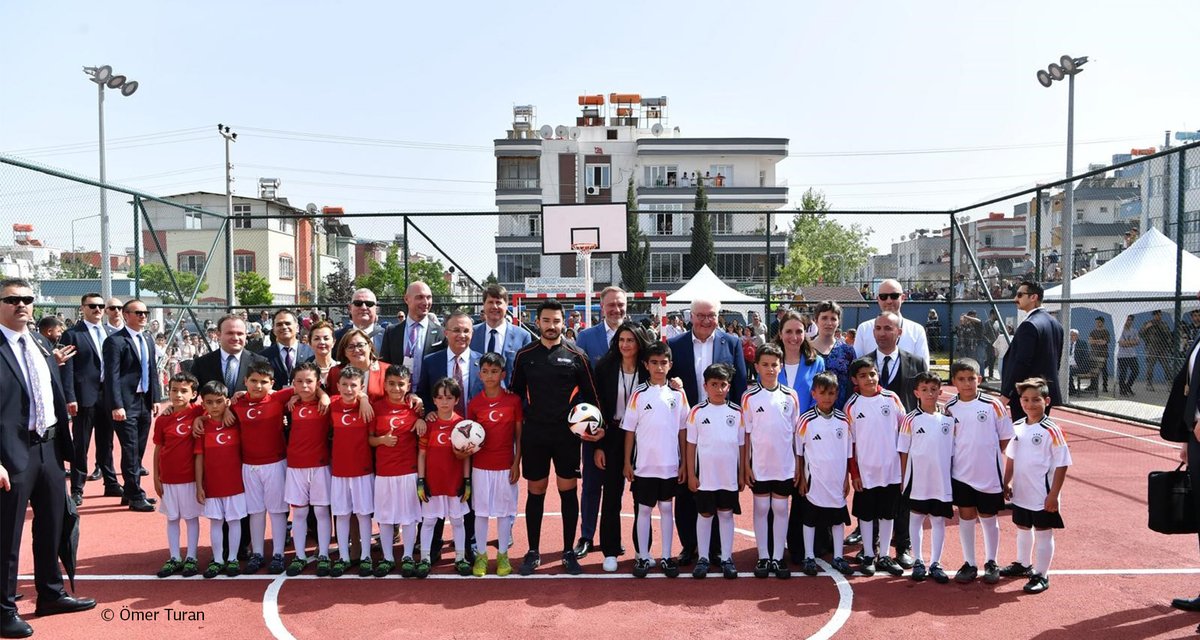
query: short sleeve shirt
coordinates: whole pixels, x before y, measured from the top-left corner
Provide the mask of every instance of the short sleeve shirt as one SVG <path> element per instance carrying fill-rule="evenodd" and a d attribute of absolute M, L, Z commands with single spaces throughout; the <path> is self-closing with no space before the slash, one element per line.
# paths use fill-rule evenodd
<path fill-rule="evenodd" d="M 704 401 L 689 411 L 686 420 L 686 441 L 696 446 L 696 468 L 701 491 L 714 491 L 719 490 L 734 491 L 738 490 L 738 471 L 741 447 L 745 440 L 745 431 L 742 413 L 737 406 L 727 403 L 716 405 Z M 787 454 L 791 455 L 790 441 Z"/>
<path fill-rule="evenodd" d="M 357 477 L 371 474 L 373 470 L 372 452 L 368 442 L 369 425 L 362 419 L 358 402 L 348 407 L 344 406 L 340 396 L 334 396 L 331 400 L 329 411 L 332 427 L 332 458 L 331 475 L 338 477 Z"/>
<path fill-rule="evenodd" d="M 904 484 L 910 491 L 910 500 L 937 500 L 948 503 L 952 501 L 951 465 L 958 422 L 954 417 L 939 413 L 926 413 L 916 409 L 906 416 L 902 424 L 897 445 L 898 452 L 908 453 Z"/>
<path fill-rule="evenodd" d="M 191 405 L 167 415 L 161 415 L 155 420 L 153 441 L 159 451 L 159 468 L 161 481 L 165 484 L 183 484 L 195 481 L 194 457 L 195 453 L 195 439 L 192 434 L 192 426 L 195 418 L 203 414 L 203 408 L 198 405 Z"/>
<path fill-rule="evenodd" d="M 230 497 L 244 492 L 242 475 L 241 440 L 239 425 L 226 426 L 220 421 L 205 417 L 204 426 L 205 432 L 202 437 L 195 440 L 195 454 L 204 456 L 204 464 L 203 487 L 207 498 Z"/>
<path fill-rule="evenodd" d="M 898 434 L 905 412 L 899 397 L 891 391 L 882 388 L 877 395 L 869 397 L 853 394 L 845 405 L 845 415 L 853 431 L 856 450 L 856 459 L 863 487 L 869 489 L 901 483 L 901 471 L 896 447 Z"/>
<path fill-rule="evenodd" d="M 251 400 L 248 395 L 233 403 L 231 409 L 236 414 L 241 425 L 243 463 L 250 465 L 270 464 L 286 459 L 286 444 L 284 434 L 284 417 L 287 403 L 294 394 L 294 389 L 288 388 L 278 391 L 274 391 L 261 400 Z"/>
<path fill-rule="evenodd" d="M 391 434 L 397 437 L 395 446 L 374 446 L 375 458 L 375 473 L 379 476 L 399 476 L 417 473 L 417 436 L 413 429 L 420 415 L 406 404 L 395 405 L 385 399 L 375 403 L 373 407 L 375 416 L 370 428 L 371 435 L 378 436 Z"/>
<path fill-rule="evenodd" d="M 846 506 L 844 484 L 847 477 L 848 459 L 852 456 L 853 434 L 844 413 L 835 409 L 827 418 L 814 409 L 801 415 L 796 440 L 796 453 L 804 459 L 804 471 L 808 484 L 807 500 L 813 505 L 824 508 L 841 508 Z"/>
<path fill-rule="evenodd" d="M 485 433 L 484 441 L 480 449 L 472 457 L 472 466 L 477 469 L 498 471 L 511 469 L 515 456 L 515 428 L 517 423 L 523 420 L 522 404 L 519 397 L 503 389 L 499 397 L 489 398 L 483 393 L 477 394 L 468 405 L 468 418 L 483 426 Z"/>
<path fill-rule="evenodd" d="M 1000 441 L 1012 439 L 1013 433 L 1012 421 L 1008 409 L 993 396 L 980 394 L 972 401 L 963 401 L 956 397 L 947 403 L 945 413 L 957 418 L 959 424 L 954 443 L 954 459 L 952 467 L 952 478 L 984 493 L 1000 493 L 1002 489 L 1002 473 Z"/>
<path fill-rule="evenodd" d="M 1013 460 L 1014 467 L 1012 504 L 1033 511 L 1044 510 L 1045 501 L 1052 483 L 1055 470 L 1059 467 L 1071 466 L 1072 462 L 1066 439 L 1060 428 L 1049 419 L 1044 418 L 1041 422 L 1029 424 L 1023 419 L 1013 425 L 1015 434 L 1007 446 L 1006 455 Z"/>
<path fill-rule="evenodd" d="M 427 488 L 432 496 L 457 496 L 463 485 L 463 462 L 455 457 L 450 437 L 450 433 L 456 424 L 462 420 L 461 416 L 455 414 L 447 421 L 436 417 L 427 422 L 427 434 L 419 439 L 419 447 L 425 454 L 426 473 L 425 478 Z"/>
<path fill-rule="evenodd" d="M 801 404 L 796 392 L 786 385 L 780 384 L 771 391 L 760 386 L 753 387 L 744 394 L 742 401 L 742 414 L 750 445 L 750 466 L 756 480 L 766 481 L 793 480 L 795 476 L 794 440 L 799 418 L 802 413 Z"/>
<path fill-rule="evenodd" d="M 689 408 L 686 398 L 682 392 L 674 390 L 666 385 L 658 386 L 644 383 L 635 390 L 626 409 L 625 416 L 620 426 L 623 430 L 636 433 L 636 450 L 634 464 L 634 475 L 653 478 L 674 478 L 678 476 L 680 462 L 679 431 L 686 428 L 685 421 Z"/>

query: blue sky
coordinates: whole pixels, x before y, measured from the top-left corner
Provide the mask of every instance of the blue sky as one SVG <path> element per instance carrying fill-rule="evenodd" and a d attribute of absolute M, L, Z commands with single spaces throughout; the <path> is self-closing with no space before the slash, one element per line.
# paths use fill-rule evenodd
<path fill-rule="evenodd" d="M 495 172 L 490 142 L 504 134 L 515 102 L 536 104 L 539 125 L 571 122 L 579 93 L 637 92 L 670 97 L 670 121 L 687 135 L 788 137 L 792 156 L 779 165 L 795 201 L 806 186 L 821 188 L 836 209 L 939 209 L 967 203 L 1063 175 L 1067 87 L 1041 88 L 1033 74 L 1066 53 L 1092 59 L 1077 82 L 1076 170 L 1134 147 L 1161 145 L 1163 130 L 1200 129 L 1200 87 L 1194 66 L 1200 46 L 1185 28 L 1200 20 L 1200 2 L 1052 2 L 694 2 L 665 5 L 617 1 L 596 5 L 534 1 L 515 3 L 282 2 L 6 2 L 0 5 L 0 56 L 7 70 L 0 110 L 0 150 L 87 175 L 97 174 L 95 90 L 80 67 L 107 63 L 141 84 L 129 99 L 110 92 L 106 101 L 109 179 L 159 193 L 223 189 L 223 146 L 214 129 L 220 121 L 240 131 L 234 154 L 237 192 L 252 195 L 258 176 L 278 177 L 291 202 L 344 206 L 348 211 L 492 210 Z M 0 223 L 32 220 L 46 240 L 68 245 L 66 225 L 44 223 L 46 213 L 64 220 L 95 212 L 89 192 L 49 193 L 57 184 L 0 171 L 0 190 L 30 192 L 23 206 L 0 209 Z M 78 244 L 98 243 L 98 230 L 82 222 L 75 230 Z M 877 228 L 879 245 L 906 230 Z M 114 238 L 131 227 L 114 218 Z M 889 153 L 965 148 L 956 153 Z M 353 144 L 331 142 L 330 136 L 360 138 Z"/>

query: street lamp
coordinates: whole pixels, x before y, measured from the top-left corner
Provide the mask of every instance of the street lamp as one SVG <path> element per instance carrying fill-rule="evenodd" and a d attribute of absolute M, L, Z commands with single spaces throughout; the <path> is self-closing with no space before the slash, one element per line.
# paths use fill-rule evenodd
<path fill-rule="evenodd" d="M 99 152 L 99 179 L 101 186 L 100 210 L 101 226 L 100 272 L 101 278 L 101 294 L 106 300 L 112 296 L 110 253 L 109 246 L 109 220 L 106 201 L 106 173 L 104 119 L 104 91 L 106 87 L 119 91 L 124 96 L 131 96 L 139 87 L 139 82 L 130 80 L 125 75 L 114 75 L 111 65 L 104 65 L 97 67 L 83 67 L 83 70 L 98 87 Z"/>
<path fill-rule="evenodd" d="M 232 179 L 231 172 L 233 167 L 230 161 L 230 144 L 237 141 L 237 133 L 231 131 L 230 127 L 218 123 L 218 131 L 225 141 L 225 173 L 227 208 L 227 215 L 225 224 L 226 264 L 226 299 L 231 313 L 234 305 L 234 287 L 232 233 L 233 222 Z"/>
<path fill-rule="evenodd" d="M 1062 226 L 1062 246 L 1063 274 L 1062 283 L 1061 322 L 1068 334 L 1071 327 L 1071 311 L 1070 306 L 1071 286 L 1074 270 L 1074 253 L 1073 230 L 1074 215 L 1073 184 L 1070 180 L 1073 176 L 1073 133 L 1074 87 L 1075 76 L 1082 72 L 1082 66 L 1088 61 L 1087 57 L 1076 57 L 1065 55 L 1060 58 L 1059 62 L 1050 64 L 1046 70 L 1039 70 L 1036 75 L 1041 85 L 1048 88 L 1064 77 L 1068 79 L 1068 104 L 1066 170 L 1067 181 L 1064 186 L 1064 199 L 1060 222 Z M 1060 381 L 1070 381 L 1069 349 L 1064 349 L 1060 363 L 1059 374 Z M 1059 384 L 1064 403 L 1068 401 L 1070 384 Z M 1068 339 L 1064 335 L 1064 343 Z"/>

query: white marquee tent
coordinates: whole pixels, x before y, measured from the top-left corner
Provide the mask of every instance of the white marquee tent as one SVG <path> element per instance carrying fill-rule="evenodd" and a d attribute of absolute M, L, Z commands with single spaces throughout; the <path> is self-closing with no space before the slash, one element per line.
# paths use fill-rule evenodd
<path fill-rule="evenodd" d="M 667 296 L 668 311 L 677 311 L 687 307 L 694 299 L 705 299 L 723 303 L 722 308 L 726 310 L 741 311 L 752 309 L 761 309 L 762 299 L 747 295 L 736 290 L 725 283 L 705 264 L 683 287 Z M 748 306 L 757 302 L 757 306 Z"/>

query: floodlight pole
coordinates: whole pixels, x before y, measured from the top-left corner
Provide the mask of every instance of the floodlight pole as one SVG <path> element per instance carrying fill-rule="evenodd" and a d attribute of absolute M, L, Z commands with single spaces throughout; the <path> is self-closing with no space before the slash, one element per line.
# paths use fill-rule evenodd
<path fill-rule="evenodd" d="M 100 189 L 100 233 L 101 237 L 100 258 L 100 268 L 101 294 L 106 301 L 112 297 L 112 281 L 109 239 L 109 218 L 107 209 L 106 172 L 104 113 L 104 82 L 97 82 L 98 96 L 99 179 L 102 185 Z"/>
<path fill-rule="evenodd" d="M 224 229 L 226 276 L 226 298 L 229 310 L 231 313 L 235 303 L 234 275 L 233 270 L 234 263 L 232 241 L 233 213 L 231 163 L 230 159 L 231 149 L 231 143 L 236 141 L 237 134 L 231 131 L 229 127 L 218 124 L 218 131 L 224 139 L 225 161 L 225 178 L 227 209 L 226 223 Z"/>
<path fill-rule="evenodd" d="M 1074 271 L 1074 256 L 1073 227 L 1074 220 L 1073 175 L 1073 125 L 1074 103 L 1074 85 L 1076 72 L 1068 73 L 1068 110 L 1066 164 L 1066 176 L 1068 180 L 1064 186 L 1064 209 L 1061 219 L 1062 229 L 1062 240 L 1064 247 L 1062 258 L 1064 262 L 1060 321 L 1065 330 L 1064 341 L 1066 347 L 1063 351 L 1059 369 L 1060 388 L 1063 404 L 1069 402 L 1070 386 L 1070 371 L 1071 287 Z M 1066 381 L 1065 385 L 1060 381 Z"/>

